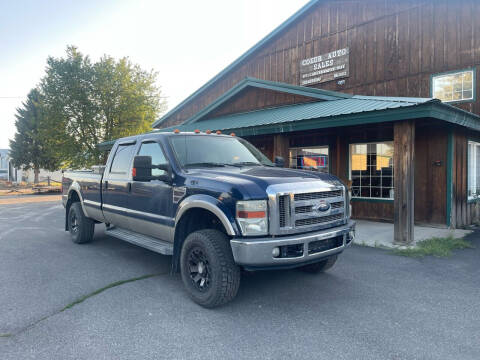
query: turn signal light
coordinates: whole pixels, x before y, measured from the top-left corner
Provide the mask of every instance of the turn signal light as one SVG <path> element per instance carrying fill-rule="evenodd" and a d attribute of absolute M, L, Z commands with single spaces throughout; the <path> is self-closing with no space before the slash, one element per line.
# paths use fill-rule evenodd
<path fill-rule="evenodd" d="M 265 218 L 266 216 L 266 212 L 264 211 L 244 211 L 241 210 L 237 212 L 237 217 L 240 218 Z"/>

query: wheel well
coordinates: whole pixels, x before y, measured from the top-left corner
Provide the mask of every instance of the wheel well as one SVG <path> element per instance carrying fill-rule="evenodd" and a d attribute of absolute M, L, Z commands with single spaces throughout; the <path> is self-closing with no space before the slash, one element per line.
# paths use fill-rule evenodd
<path fill-rule="evenodd" d="M 68 231 L 68 215 L 71 205 L 76 202 L 80 202 L 80 199 L 78 193 L 75 191 L 71 191 L 69 194 L 69 196 L 65 207 L 66 211 L 65 222 L 65 231 Z"/>
<path fill-rule="evenodd" d="M 172 271 L 177 272 L 179 268 L 179 261 L 181 249 L 184 241 L 189 234 L 196 231 L 206 229 L 214 229 L 227 234 L 227 232 L 219 218 L 215 214 L 208 210 L 201 208 L 193 208 L 186 211 L 182 216 L 180 220 L 176 225 L 175 229 L 174 244 L 174 249 L 172 263 Z"/>

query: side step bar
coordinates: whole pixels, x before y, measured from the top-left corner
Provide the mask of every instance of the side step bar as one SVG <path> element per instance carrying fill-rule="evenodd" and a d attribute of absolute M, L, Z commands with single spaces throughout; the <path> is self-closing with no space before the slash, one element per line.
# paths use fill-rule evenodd
<path fill-rule="evenodd" d="M 105 232 L 106 234 L 119 239 L 150 250 L 164 255 L 173 255 L 173 244 L 148 236 L 137 233 L 127 230 L 114 227 L 107 227 Z"/>

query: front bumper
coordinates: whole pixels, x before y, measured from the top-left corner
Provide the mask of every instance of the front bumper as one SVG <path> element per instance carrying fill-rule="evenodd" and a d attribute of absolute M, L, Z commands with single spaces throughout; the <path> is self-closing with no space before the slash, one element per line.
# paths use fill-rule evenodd
<path fill-rule="evenodd" d="M 252 268 L 285 267 L 300 265 L 317 261 L 342 252 L 347 247 L 352 243 L 353 238 L 350 237 L 351 232 L 355 232 L 355 222 L 350 220 L 347 224 L 324 230 L 291 236 L 272 238 L 260 238 L 250 239 L 246 238 L 238 239 L 233 239 L 230 241 L 234 259 L 237 264 Z M 277 257 L 272 256 L 275 248 L 281 249 L 290 245 L 298 245 L 294 248 L 302 249 L 300 256 Z M 310 243 L 314 242 L 321 245 L 321 240 L 325 240 L 337 238 L 338 242 L 338 246 L 322 251 L 315 252 L 310 250 Z"/>

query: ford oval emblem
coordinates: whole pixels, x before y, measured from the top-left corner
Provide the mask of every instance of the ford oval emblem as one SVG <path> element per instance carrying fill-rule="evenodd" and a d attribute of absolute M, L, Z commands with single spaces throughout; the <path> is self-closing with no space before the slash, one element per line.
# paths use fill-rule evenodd
<path fill-rule="evenodd" d="M 330 205 L 327 201 L 323 200 L 321 200 L 317 206 L 317 211 L 321 212 L 325 212 L 329 210 L 330 209 Z"/>

